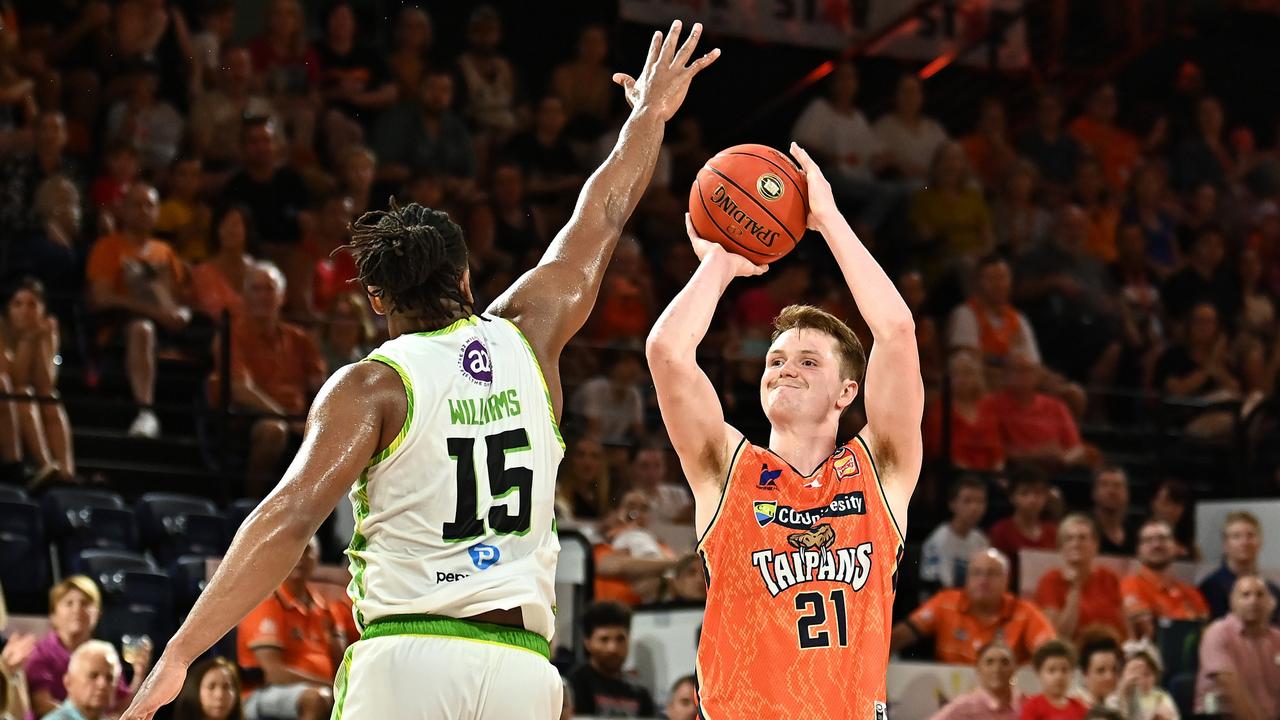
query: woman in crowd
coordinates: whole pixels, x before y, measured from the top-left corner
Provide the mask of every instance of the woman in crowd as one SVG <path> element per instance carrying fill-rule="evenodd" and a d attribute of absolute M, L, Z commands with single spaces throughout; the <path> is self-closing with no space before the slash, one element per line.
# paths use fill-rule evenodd
<path fill-rule="evenodd" d="M 1057 531 L 1057 543 L 1064 566 L 1054 568 L 1039 579 L 1035 595 L 1035 602 L 1053 624 L 1060 637 L 1078 642 L 1086 636 L 1100 631 L 1120 639 L 1128 637 L 1129 633 L 1122 607 L 1119 577 L 1112 571 L 1096 562 L 1100 541 L 1096 527 L 1091 519 L 1081 514 L 1072 514 L 1063 519 Z"/>
<path fill-rule="evenodd" d="M 175 702 L 173 720 L 244 720 L 241 697 L 241 684 L 236 666 L 225 658 L 218 656 L 199 662 L 188 671 L 186 681 Z"/>
<path fill-rule="evenodd" d="M 210 243 L 213 254 L 208 260 L 194 267 L 192 271 L 192 284 L 196 307 L 216 323 L 221 321 L 224 310 L 235 316 L 244 310 L 244 288 L 246 275 L 255 260 L 248 254 L 249 234 L 253 226 L 246 207 L 235 205 L 228 205 L 218 210 L 212 222 L 212 237 Z"/>
<path fill-rule="evenodd" d="M 978 687 L 955 698 L 935 714 L 931 720 L 1017 720 L 1020 715 L 1022 698 L 1013 683 L 1016 666 L 1012 650 L 1001 642 L 991 642 L 979 650 L 975 669 L 978 679 Z"/>
<path fill-rule="evenodd" d="M 6 372 L 15 393 L 43 400 L 15 403 L 24 445 L 27 451 L 41 466 L 35 479 L 37 483 L 56 478 L 69 481 L 76 474 L 69 419 L 56 391 L 58 358 L 61 340 L 57 319 L 47 311 L 44 287 L 39 281 L 26 277 L 9 296 L 0 330 L 0 341 L 3 352 L 0 356 L 0 372 Z"/>

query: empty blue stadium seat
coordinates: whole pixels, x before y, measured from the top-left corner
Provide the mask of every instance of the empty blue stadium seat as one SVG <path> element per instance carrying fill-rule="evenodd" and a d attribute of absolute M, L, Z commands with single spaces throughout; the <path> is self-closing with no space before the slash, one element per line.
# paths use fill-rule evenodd
<path fill-rule="evenodd" d="M 137 503 L 137 514 L 145 545 L 155 553 L 162 565 L 169 565 L 182 555 L 221 555 L 227 548 L 226 520 L 212 501 L 194 496 L 172 493 L 147 493 Z"/>
<path fill-rule="evenodd" d="M 61 556 L 61 566 L 66 570 L 81 551 L 88 549 L 109 549 L 130 550 L 138 548 L 138 537 L 134 513 L 126 507 L 122 498 L 111 491 L 74 488 L 58 488 L 48 492 L 41 498 L 47 535 L 56 544 Z"/>
<path fill-rule="evenodd" d="M 180 615 L 185 615 L 190 609 L 205 587 L 206 581 L 206 556 L 189 554 L 177 558 L 168 569 L 173 585 L 176 608 Z"/>
<path fill-rule="evenodd" d="M 249 498 L 241 498 L 231 502 L 226 511 L 228 534 L 228 538 L 233 537 L 249 514 L 261 503 L 261 499 Z"/>
<path fill-rule="evenodd" d="M 50 584 L 50 569 L 40 507 L 30 500 L 12 499 L 0 499 L 0 582 L 11 602 L 10 610 L 28 611 L 45 609 L 45 594 Z"/>
<path fill-rule="evenodd" d="M 103 595 L 103 613 L 98 632 L 99 637 L 118 643 L 122 634 L 149 634 L 158 650 L 173 632 L 175 623 L 172 582 L 168 575 L 156 568 L 153 562 L 142 554 L 126 551 L 89 549 L 82 552 L 74 559 L 76 569 L 92 578 L 98 583 Z"/>

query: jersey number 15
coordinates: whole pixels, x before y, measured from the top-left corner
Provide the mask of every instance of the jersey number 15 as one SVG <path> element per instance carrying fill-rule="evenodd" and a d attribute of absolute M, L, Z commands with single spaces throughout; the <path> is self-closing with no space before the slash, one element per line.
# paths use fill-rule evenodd
<path fill-rule="evenodd" d="M 474 448 L 476 437 L 448 438 L 447 448 L 457 467 L 457 506 L 455 518 L 443 525 L 442 535 L 445 542 L 460 542 L 483 537 L 486 533 L 486 526 L 499 535 L 513 534 L 522 535 L 529 531 L 531 524 L 532 487 L 533 471 L 524 467 L 506 467 L 506 454 L 531 450 L 526 429 L 519 428 L 485 436 L 487 472 L 490 492 L 494 501 L 505 498 L 514 492 L 518 494 L 518 511 L 513 516 L 505 504 L 496 504 L 490 507 L 486 518 L 479 517 L 477 484 Z"/>

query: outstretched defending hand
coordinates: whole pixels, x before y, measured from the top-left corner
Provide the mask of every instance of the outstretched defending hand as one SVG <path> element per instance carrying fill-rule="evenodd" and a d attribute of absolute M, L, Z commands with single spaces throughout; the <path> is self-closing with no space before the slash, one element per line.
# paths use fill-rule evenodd
<path fill-rule="evenodd" d="M 729 263 L 735 277 L 746 277 L 759 275 L 764 273 L 769 269 L 769 265 L 757 265 L 744 257 L 731 252 L 717 243 L 702 238 L 698 236 L 691 222 L 690 216 L 686 212 L 685 217 L 686 229 L 694 251 L 700 262 L 705 260 L 708 255 L 724 256 L 722 261 Z"/>
<path fill-rule="evenodd" d="M 838 212 L 830 184 L 825 178 L 821 170 L 804 149 L 793 141 L 790 147 L 790 153 L 798 162 L 806 177 L 809 212 L 807 224 L 810 229 L 820 230 L 818 223 L 821 219 Z"/>
<path fill-rule="evenodd" d="M 624 73 L 614 73 L 612 80 L 624 88 L 627 102 L 633 108 L 647 108 L 655 110 L 664 122 L 670 119 L 683 103 L 691 78 L 720 56 L 720 50 L 716 48 L 689 64 L 702 30 L 701 23 L 695 23 L 688 38 L 677 50 L 682 23 L 676 19 L 665 39 L 661 30 L 654 33 L 644 67 L 638 79 Z"/>
<path fill-rule="evenodd" d="M 187 667 L 162 657 L 140 688 L 126 712 L 121 716 L 119 720 L 150 720 L 159 708 L 173 701 L 181 690 L 185 681 Z"/>

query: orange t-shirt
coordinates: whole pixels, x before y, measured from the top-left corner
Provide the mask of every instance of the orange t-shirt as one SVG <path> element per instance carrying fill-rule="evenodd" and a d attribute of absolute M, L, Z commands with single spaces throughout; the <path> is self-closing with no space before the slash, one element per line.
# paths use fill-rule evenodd
<path fill-rule="evenodd" d="M 643 600 L 634 590 L 629 581 L 624 578 L 615 578 L 605 577 L 596 572 L 594 583 L 594 600 L 599 601 L 615 601 L 631 607 L 641 604 Z M 615 552 L 609 543 L 598 543 L 593 546 L 593 557 L 595 562 L 598 566 L 602 558 Z"/>
<path fill-rule="evenodd" d="M 992 622 L 984 623 L 969 613 L 970 603 L 965 591 L 959 588 L 942 590 L 911 614 L 907 622 L 918 635 L 934 637 L 936 660 L 946 663 L 972 665 L 976 662 L 978 649 L 998 638 L 1014 651 L 1016 662 L 1026 663 L 1040 645 L 1056 637 L 1056 631 L 1046 617 L 1032 604 L 1009 593 L 1005 593 L 999 616 Z"/>
<path fill-rule="evenodd" d="M 148 239 L 140 246 L 131 244 L 120 232 L 100 237 L 92 247 L 86 267 L 86 278 L 91 285 L 101 281 L 110 281 L 112 292 L 122 295 L 130 293 L 125 277 L 124 267 L 126 260 L 137 260 L 145 263 L 160 271 L 169 270 L 176 284 L 182 287 L 187 281 L 186 267 L 169 244 L 161 240 Z"/>
<path fill-rule="evenodd" d="M 275 648 L 282 652 L 284 665 L 292 670 L 324 680 L 332 679 L 336 671 L 331 644 L 335 627 L 333 611 L 327 601 L 319 594 L 308 589 L 310 605 L 305 607 L 282 585 L 244 618 L 238 626 L 237 641 L 238 662 L 242 667 L 255 668 L 259 665 L 253 651 L 260 648 Z"/>
<path fill-rule="evenodd" d="M 323 378 L 327 369 L 326 362 L 311 336 L 300 327 L 284 322 L 278 323 L 277 330 L 264 335 L 250 319 L 241 318 L 232 321 L 231 338 L 231 357 L 232 377 L 250 377 L 254 384 L 291 414 L 304 414 L 308 408 L 311 378 Z M 216 398 L 219 374 L 215 370 L 212 392 Z M 221 354 L 215 342 L 215 360 L 220 363 Z"/>
<path fill-rule="evenodd" d="M 229 311 L 234 318 L 244 311 L 244 299 L 241 288 L 234 287 L 213 261 L 207 261 L 193 267 L 191 275 L 193 295 L 197 308 L 216 322 L 221 322 L 223 310 Z"/>
<path fill-rule="evenodd" d="M 1123 193 L 1140 156 L 1140 145 L 1136 136 L 1113 125 L 1103 125 L 1086 116 L 1082 116 L 1075 119 L 1069 126 L 1069 132 L 1092 154 L 1097 158 L 1105 178 L 1112 189 L 1119 193 Z"/>
<path fill-rule="evenodd" d="M 1111 570 L 1102 566 L 1094 566 L 1080 590 L 1079 615 L 1074 640 L 1079 641 L 1091 627 L 1102 626 L 1115 631 L 1120 639 L 1126 638 L 1127 632 L 1122 612 L 1120 578 Z M 1034 601 L 1039 607 L 1060 610 L 1064 607 L 1071 584 L 1066 579 L 1060 568 L 1055 568 L 1042 576 L 1036 587 Z"/>
<path fill-rule="evenodd" d="M 1200 591 L 1194 586 L 1174 578 L 1161 576 L 1143 565 L 1136 572 L 1122 579 L 1120 587 L 1125 611 L 1131 614 L 1150 612 L 1157 618 L 1167 618 L 1173 620 L 1194 620 L 1207 618 L 1209 614 L 1208 605 Z"/>
<path fill-rule="evenodd" d="M 834 450 L 810 475 L 804 475 L 772 452 L 744 441 L 737 448 L 718 511 L 697 547 L 707 568 L 708 594 L 697 659 L 698 696 L 705 717 L 874 718 L 887 702 L 886 682 L 893 604 L 903 540 L 886 500 L 872 456 L 860 437 Z"/>

